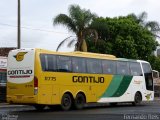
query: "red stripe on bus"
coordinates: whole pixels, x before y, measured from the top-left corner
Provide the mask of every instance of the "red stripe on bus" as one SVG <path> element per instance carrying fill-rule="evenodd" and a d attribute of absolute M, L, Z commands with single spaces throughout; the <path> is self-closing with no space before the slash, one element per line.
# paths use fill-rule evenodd
<path fill-rule="evenodd" d="M 11 78 L 26 78 L 31 76 L 28 75 L 24 75 L 26 76 L 8 76 Z"/>

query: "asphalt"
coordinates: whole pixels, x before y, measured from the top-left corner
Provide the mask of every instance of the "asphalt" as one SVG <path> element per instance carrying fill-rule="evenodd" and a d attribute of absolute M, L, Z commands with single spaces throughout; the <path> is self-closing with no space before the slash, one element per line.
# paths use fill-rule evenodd
<path fill-rule="evenodd" d="M 20 105 L 9 105 L 5 103 L 2 104 L 6 107 L 4 108 L 0 107 L 0 120 L 6 120 L 7 117 L 7 120 L 50 120 L 96 120 L 129 120 L 133 119 L 140 120 L 138 119 L 153 120 L 160 120 L 160 111 L 159 113 L 160 107 L 160 99 L 158 98 L 153 101 L 147 102 L 142 102 L 142 104 L 135 106 L 130 105 L 132 104 L 118 104 L 117 106 L 113 106 L 107 105 L 107 104 L 103 106 L 103 104 L 94 104 L 94 106 L 87 106 L 82 110 L 76 110 L 64 111 L 57 109 L 46 109 L 42 111 L 38 111 L 33 108 L 34 107 L 28 106 L 20 107 Z"/>
<path fill-rule="evenodd" d="M 11 107 L 9 108 L 14 107 L 12 108 L 17 107 L 22 107 L 27 105 L 18 105 L 5 103 L 0 103 L 0 109 L 3 108 L 7 108 Z"/>
<path fill-rule="evenodd" d="M 28 105 L 23 105 L 11 104 L 3 102 L 4 103 L 0 103 L 0 108 L 1 108 L 14 107 L 12 108 L 17 107 L 23 107 Z M 160 101 L 160 97 L 157 97 L 153 100 L 156 101 Z M 94 105 L 93 104 L 93 106 L 94 106 Z"/>

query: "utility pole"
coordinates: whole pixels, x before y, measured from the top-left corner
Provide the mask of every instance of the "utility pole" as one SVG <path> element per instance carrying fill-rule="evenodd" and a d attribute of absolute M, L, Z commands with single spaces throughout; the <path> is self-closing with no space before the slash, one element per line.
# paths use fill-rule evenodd
<path fill-rule="evenodd" d="M 20 49 L 21 47 L 21 25 L 20 12 L 20 0 L 18 0 L 18 22 L 17 35 L 17 48 Z"/>

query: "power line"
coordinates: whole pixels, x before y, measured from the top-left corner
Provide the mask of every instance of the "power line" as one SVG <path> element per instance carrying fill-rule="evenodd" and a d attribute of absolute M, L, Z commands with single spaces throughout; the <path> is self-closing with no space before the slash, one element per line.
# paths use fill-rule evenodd
<path fill-rule="evenodd" d="M 36 31 L 47 32 L 54 33 L 63 34 L 67 34 L 69 33 L 60 32 L 49 30 L 42 29 L 36 28 L 26 27 L 22 26 L 21 28 L 23 29 L 27 29 Z M 13 27 L 17 27 L 17 26 L 4 23 L 0 23 L 0 25 L 5 26 Z M 155 34 L 152 34 L 158 38 L 160 38 L 160 36 Z"/>
<path fill-rule="evenodd" d="M 53 32 L 51 33 L 55 32 L 53 33 L 63 34 L 67 34 L 69 33 L 60 32 L 49 30 L 42 29 L 36 28 L 26 27 L 22 26 L 21 28 L 26 29 L 38 31 L 47 32 Z M 13 27 L 17 27 L 17 26 L 4 23 L 0 23 L 0 25 L 5 26 Z"/>

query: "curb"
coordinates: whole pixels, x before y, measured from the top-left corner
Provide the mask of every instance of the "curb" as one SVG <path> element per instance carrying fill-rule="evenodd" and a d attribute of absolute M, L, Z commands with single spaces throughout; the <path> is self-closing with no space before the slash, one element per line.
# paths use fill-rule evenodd
<path fill-rule="evenodd" d="M 23 107 L 28 105 L 17 105 L 5 103 L 0 103 L 0 108 L 4 108 L 13 107 L 11 108 L 16 107 Z"/>

